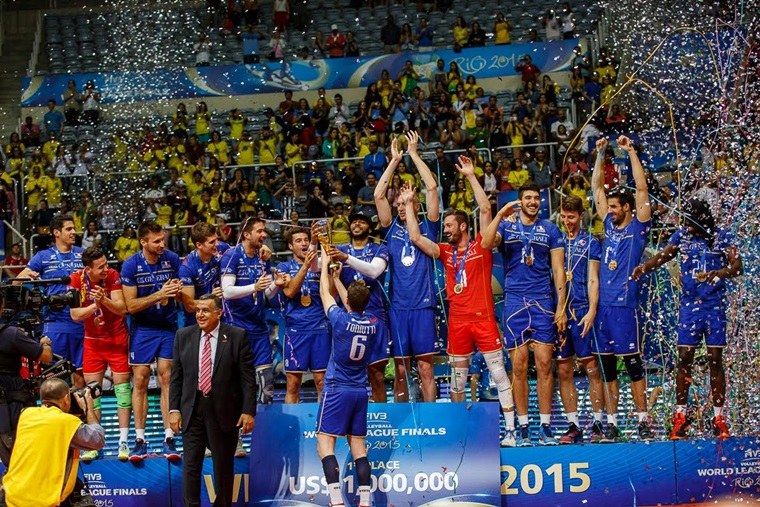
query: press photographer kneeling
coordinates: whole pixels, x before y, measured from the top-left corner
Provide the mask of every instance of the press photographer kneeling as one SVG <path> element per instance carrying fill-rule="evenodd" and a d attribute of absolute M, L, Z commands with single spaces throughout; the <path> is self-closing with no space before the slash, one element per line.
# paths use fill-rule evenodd
<path fill-rule="evenodd" d="M 40 385 L 41 406 L 24 408 L 19 419 L 16 439 L 8 471 L 3 479 L 6 505 L 10 507 L 41 507 L 67 505 L 67 500 L 75 489 L 80 450 L 98 450 L 105 446 L 105 431 L 98 423 L 94 410 L 90 388 L 71 392 L 66 382 L 58 378 L 49 378 Z M 86 417 L 86 424 L 70 412 L 73 398 Z"/>

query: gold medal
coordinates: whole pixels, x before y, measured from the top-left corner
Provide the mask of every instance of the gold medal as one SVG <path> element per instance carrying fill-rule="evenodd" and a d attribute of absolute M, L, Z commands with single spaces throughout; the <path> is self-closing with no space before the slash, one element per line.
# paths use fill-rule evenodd
<path fill-rule="evenodd" d="M 708 277 L 708 273 L 706 272 L 699 272 L 697 273 L 696 273 L 695 277 L 698 282 L 703 283 L 707 281 Z"/>
<path fill-rule="evenodd" d="M 454 293 L 457 294 L 461 294 L 463 291 L 464 287 L 462 283 L 458 283 L 454 285 Z"/>
<path fill-rule="evenodd" d="M 308 294 L 302 294 L 300 300 L 301 305 L 305 307 L 307 307 L 311 305 L 312 301 L 311 296 Z"/>
<path fill-rule="evenodd" d="M 617 269 L 618 265 L 617 261 L 615 260 L 611 260 L 608 264 L 608 266 L 609 270 L 614 271 Z"/>
<path fill-rule="evenodd" d="M 566 280 L 567 282 L 571 282 L 573 278 L 573 274 L 571 270 L 568 270 L 565 272 L 566 276 Z"/>
<path fill-rule="evenodd" d="M 530 267 L 534 264 L 534 259 L 532 255 L 528 255 L 526 256 L 525 257 L 525 264 Z"/>

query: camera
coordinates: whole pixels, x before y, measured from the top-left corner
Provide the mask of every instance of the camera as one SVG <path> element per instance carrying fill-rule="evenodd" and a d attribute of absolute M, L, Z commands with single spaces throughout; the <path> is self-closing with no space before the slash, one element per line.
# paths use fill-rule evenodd
<path fill-rule="evenodd" d="M 98 398 L 102 395 L 102 387 L 97 381 L 92 381 L 82 388 L 70 388 L 70 394 L 71 408 L 69 409 L 69 413 L 80 417 L 84 417 L 84 413 L 76 400 L 75 393 L 84 398 L 86 390 L 89 390 L 92 399 L 94 400 Z"/>

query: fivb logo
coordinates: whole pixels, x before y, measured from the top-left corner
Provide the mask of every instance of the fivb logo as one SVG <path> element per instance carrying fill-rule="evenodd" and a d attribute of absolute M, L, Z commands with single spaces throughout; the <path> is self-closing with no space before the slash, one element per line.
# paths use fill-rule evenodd
<path fill-rule="evenodd" d="M 232 496 L 232 503 L 237 503 L 240 497 L 241 487 L 243 494 L 243 503 L 247 506 L 249 499 L 249 473 L 234 475 Z M 204 474 L 204 480 L 208 496 L 209 502 L 214 503 L 216 499 L 216 494 L 214 484 L 213 475 L 209 474 Z"/>

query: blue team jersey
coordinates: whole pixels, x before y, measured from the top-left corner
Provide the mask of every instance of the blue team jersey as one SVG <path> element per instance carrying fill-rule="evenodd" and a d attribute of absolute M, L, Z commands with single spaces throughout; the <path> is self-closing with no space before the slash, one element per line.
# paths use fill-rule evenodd
<path fill-rule="evenodd" d="M 363 279 L 370 290 L 370 298 L 365 311 L 384 320 L 386 319 L 386 309 L 384 291 L 382 284 L 382 277 L 373 279 L 358 272 L 353 268 L 345 264 L 341 271 L 341 281 L 346 287 L 354 281 Z M 337 247 L 337 249 L 362 261 L 369 263 L 376 257 L 383 258 L 388 264 L 389 258 L 389 252 L 387 246 L 374 243 L 368 243 L 365 247 L 360 250 L 356 250 L 350 242 L 348 245 L 342 245 Z"/>
<path fill-rule="evenodd" d="M 395 218 L 391 225 L 383 230 L 390 258 L 390 300 L 393 306 L 407 310 L 432 307 L 435 303 L 435 291 L 433 285 L 433 260 L 417 248 L 409 238 L 408 229 Z M 419 224 L 422 235 L 434 242 L 438 242 L 439 222 L 432 222 L 426 219 Z"/>
<path fill-rule="evenodd" d="M 632 279 L 631 275 L 635 267 L 639 264 L 646 246 L 651 226 L 651 221 L 641 222 L 634 216 L 630 224 L 620 230 L 612 221 L 612 217 L 608 214 L 604 221 L 605 231 L 605 238 L 603 248 L 602 263 L 600 267 L 600 305 L 633 308 L 637 307 L 638 282 Z M 616 268 L 611 270 L 611 263 Z"/>
<path fill-rule="evenodd" d="M 301 286 L 300 293 L 290 299 L 282 294 L 281 302 L 284 306 L 284 314 L 288 333 L 323 331 L 327 329 L 327 323 L 321 299 L 319 293 L 320 272 L 314 272 L 309 269 Z M 276 269 L 280 272 L 288 273 L 291 277 L 295 277 L 303 265 L 292 259 L 278 265 Z M 310 296 L 310 306 L 303 306 L 301 300 L 302 296 Z"/>
<path fill-rule="evenodd" d="M 377 328 L 378 318 L 367 314 L 350 313 L 334 304 L 328 311 L 328 317 L 332 331 L 332 350 L 325 376 L 325 385 L 340 390 L 366 389 L 368 383 L 367 368 L 369 353 L 373 346 L 377 336 Z"/>
<path fill-rule="evenodd" d="M 42 280 L 66 277 L 83 268 L 81 258 L 83 250 L 81 247 L 73 246 L 70 252 L 62 253 L 54 246 L 36 253 L 28 264 L 29 268 L 38 273 Z M 47 307 L 45 314 L 45 331 L 51 330 L 74 333 L 83 332 L 83 322 L 73 322 L 68 307 L 58 311 L 54 311 Z M 52 284 L 44 287 L 45 293 L 49 295 L 64 294 L 68 288 L 66 284 Z"/>
<path fill-rule="evenodd" d="M 680 229 L 671 236 L 669 244 L 677 247 L 681 255 L 681 263 L 680 263 L 682 287 L 684 298 L 689 301 L 700 300 L 706 303 L 723 301 L 726 290 L 726 284 L 723 278 L 713 285 L 706 282 L 699 282 L 696 277 L 697 273 L 704 272 L 704 273 L 728 267 L 728 250 L 734 246 L 733 236 L 722 228 L 716 231 L 713 246 L 709 245 L 707 239 L 690 233 L 687 229 Z"/>
<path fill-rule="evenodd" d="M 502 239 L 501 252 L 504 259 L 505 274 L 504 291 L 508 304 L 523 304 L 527 300 L 547 303 L 553 299 L 551 251 L 560 248 L 564 248 L 564 236 L 557 226 L 547 220 L 540 219 L 531 225 L 521 224 L 519 216 L 515 223 L 503 219 L 497 230 Z M 525 260 L 530 256 L 534 261 L 530 267 Z"/>
<path fill-rule="evenodd" d="M 243 286 L 253 284 L 261 277 L 269 273 L 270 269 L 270 261 L 262 261 L 257 254 L 252 257 L 247 256 L 242 245 L 239 245 L 226 251 L 220 262 L 222 276 L 231 275 L 236 277 L 235 286 Z M 246 296 L 241 298 L 225 300 L 231 319 L 229 323 L 255 333 L 268 333 L 268 327 L 265 320 L 265 296 L 262 290 L 253 296 Z"/>
<path fill-rule="evenodd" d="M 569 288 L 568 296 L 570 306 L 587 306 L 589 302 L 588 288 L 589 266 L 590 261 L 600 262 L 602 252 L 601 243 L 596 238 L 589 234 L 580 233 L 577 237 L 572 240 L 565 237 L 566 246 L 565 259 L 566 272 L 572 272 L 572 279 L 568 282 Z"/>
<path fill-rule="evenodd" d="M 193 250 L 190 254 L 187 255 L 179 269 L 178 275 L 184 287 L 185 286 L 193 286 L 195 290 L 195 299 L 199 299 L 203 295 L 211 293 L 214 288 L 220 286 L 220 268 L 219 268 L 222 252 L 218 250 L 218 254 L 211 257 L 209 261 L 205 263 L 201 260 L 197 250 Z M 196 322 L 194 313 L 184 312 L 186 326 L 194 325 Z M 230 248 L 228 244 L 224 251 Z"/>
<path fill-rule="evenodd" d="M 155 264 L 149 264 L 142 251 L 136 253 L 123 262 L 121 273 L 122 286 L 137 287 L 137 297 L 142 298 L 154 293 L 161 289 L 162 285 L 169 280 L 177 278 L 181 262 L 178 254 L 165 249 Z M 175 298 L 169 298 L 166 306 L 160 303 L 154 304 L 143 310 L 132 315 L 133 321 L 136 327 L 175 330 L 177 326 L 177 306 Z"/>

